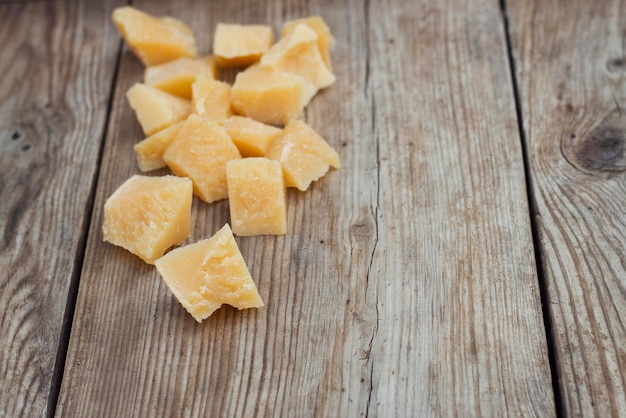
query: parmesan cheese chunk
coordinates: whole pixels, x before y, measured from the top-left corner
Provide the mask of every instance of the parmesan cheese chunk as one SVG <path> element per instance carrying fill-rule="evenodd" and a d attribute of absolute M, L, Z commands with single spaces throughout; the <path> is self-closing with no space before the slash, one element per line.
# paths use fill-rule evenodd
<path fill-rule="evenodd" d="M 104 240 L 127 250 L 143 259 L 146 263 L 153 264 L 155 260 L 163 255 L 167 249 L 184 241 L 190 235 L 192 194 L 192 184 L 189 179 L 172 176 L 156 177 L 148 177 L 135 175 L 122 184 L 109 198 L 105 203 L 104 210 L 103 236 Z"/>
<path fill-rule="evenodd" d="M 261 69 L 256 66 L 238 74 L 231 90 L 231 97 L 233 109 L 239 114 L 270 125 L 285 125 L 289 120 L 301 117 L 304 109 L 318 89 L 315 86 L 305 80 L 300 76 L 293 74 Z"/>
<path fill-rule="evenodd" d="M 215 60 L 213 56 L 207 56 L 195 59 L 184 57 L 173 61 L 158 65 L 147 67 L 144 73 L 144 83 L 158 88 L 169 93 L 188 99 L 192 98 L 192 85 L 199 76 L 203 76 L 215 79 L 217 76 L 217 72 Z"/>
<path fill-rule="evenodd" d="M 192 111 L 209 119 L 217 121 L 222 120 L 232 115 L 231 104 L 231 88 L 229 84 L 206 77 L 202 76 L 196 80 L 192 86 Z"/>
<path fill-rule="evenodd" d="M 233 160 L 227 163 L 227 178 L 230 213 L 232 229 L 235 234 L 241 236 L 266 235 L 282 235 L 286 233 L 286 192 L 280 163 L 266 158 L 246 158 L 239 160 Z"/>
<path fill-rule="evenodd" d="M 292 33 L 299 24 L 303 24 L 315 31 L 318 36 L 317 44 L 322 58 L 328 69 L 332 71 L 330 56 L 330 50 L 333 46 L 335 41 L 331 33 L 329 28 L 323 19 L 319 16 L 309 16 L 311 17 L 302 18 L 287 22 L 283 26 L 282 33 L 282 37 L 285 37 Z"/>
<path fill-rule="evenodd" d="M 241 158 L 240 154 L 230 138 L 217 123 L 202 116 L 192 114 L 182 125 L 177 135 L 164 153 L 164 160 L 168 166 L 176 175 L 190 178 L 193 183 L 194 194 L 207 203 L 227 198 L 226 163 L 231 160 Z"/>
<path fill-rule="evenodd" d="M 164 152 L 174 139 L 178 132 L 183 122 L 178 122 L 146 138 L 140 142 L 134 145 L 134 150 L 137 156 L 137 162 L 140 170 L 145 172 L 167 167 L 163 157 Z"/>
<path fill-rule="evenodd" d="M 191 105 L 189 101 L 170 94 L 151 86 L 140 83 L 136 83 L 126 93 L 127 98 L 131 107 L 135 112 L 138 121 L 146 135 L 151 135 L 177 122 L 184 120 L 191 112 Z"/>
<path fill-rule="evenodd" d="M 245 25 L 218 23 L 214 38 L 213 51 L 216 57 L 218 65 L 223 67 L 242 66 L 247 66 L 253 64 L 258 61 L 263 54 L 270 48 L 274 40 L 273 32 L 271 26 L 261 25 Z"/>
<path fill-rule="evenodd" d="M 312 181 L 316 181 L 324 175 L 331 166 L 337 169 L 341 167 L 339 156 L 335 150 L 331 148 L 327 142 L 303 121 L 294 120 L 290 122 L 274 140 L 268 149 L 266 157 L 280 162 L 287 187 L 295 187 L 302 191 L 306 190 Z"/>
<path fill-rule="evenodd" d="M 196 41 L 190 28 L 180 21 L 170 17 L 159 18 L 148 14 L 130 6 L 124 6 L 114 10 L 112 16 L 113 22 L 131 49 L 146 66 L 156 65 L 182 57 L 197 57 Z"/>
<path fill-rule="evenodd" d="M 246 117 L 238 116 L 232 116 L 219 123 L 232 140 L 239 150 L 243 157 L 260 157 L 264 156 L 270 143 L 281 131 L 279 128 L 262 123 Z"/>
<path fill-rule="evenodd" d="M 156 267 L 163 279 L 181 304 L 193 317 L 196 321 L 201 322 L 224 304 L 228 304 L 238 309 L 258 308 L 264 305 L 230 229 L 227 224 L 211 238 L 173 250 L 155 262 Z"/>
<path fill-rule="evenodd" d="M 270 69 L 294 74 L 302 76 L 304 79 L 318 88 L 324 88 L 329 86 L 335 82 L 335 76 L 330 72 L 321 55 L 318 45 L 318 36 L 314 30 L 304 24 L 299 24 L 286 36 L 282 38 L 261 58 L 259 67 L 265 69 Z"/>

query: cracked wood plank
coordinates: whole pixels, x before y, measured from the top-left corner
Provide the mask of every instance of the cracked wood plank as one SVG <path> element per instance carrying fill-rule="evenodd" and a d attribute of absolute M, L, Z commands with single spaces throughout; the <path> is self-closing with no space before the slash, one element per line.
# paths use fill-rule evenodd
<path fill-rule="evenodd" d="M 237 240 L 267 307 L 240 312 L 225 306 L 199 326 L 175 300 L 154 269 L 122 250 L 101 242 L 102 207 L 106 198 L 129 176 L 138 172 L 131 146 L 143 137 L 123 93 L 142 77 L 142 66 L 128 51 L 123 55 L 101 170 L 64 379 L 57 411 L 58 416 L 300 416 L 551 415 L 555 414 L 525 192 L 523 166 L 501 17 L 498 2 L 373 2 L 367 1 L 177 2 L 175 6 L 163 1 L 137 1 L 134 5 L 156 14 L 172 14 L 193 26 L 202 52 L 209 52 L 216 22 L 269 23 L 277 29 L 288 19 L 319 13 L 327 20 L 338 42 L 332 56 L 338 82 L 315 98 L 305 117 L 341 154 L 343 169 L 331 172 L 305 193 L 288 192 L 288 235 L 281 237 L 244 237 Z M 193 210 L 194 229 L 188 243 L 210 236 L 228 220 L 227 202 L 208 205 L 196 200 Z"/>
<path fill-rule="evenodd" d="M 2 47 L 0 60 L 0 225 L 0 417 L 42 416 L 53 411 L 60 382 L 60 373 L 68 337 L 66 311 L 71 312 L 73 300 L 72 288 L 79 272 L 88 222 L 93 186 L 119 44 L 108 17 L 115 1 L 104 1 L 94 7 L 83 1 L 59 1 L 50 3 L 42 2 L 0 4 L 0 43 Z"/>
<path fill-rule="evenodd" d="M 619 0 L 581 1 L 512 1 L 508 2 L 512 39 L 531 174 L 541 257 L 547 289 L 562 405 L 566 416 L 623 416 L 626 410 L 626 188 L 626 89 L 626 5 Z"/>
<path fill-rule="evenodd" d="M 379 318 L 368 361 L 373 365 L 370 416 L 553 416 L 555 411 L 526 196 L 523 164 L 502 20 L 497 2 L 481 1 L 407 2 L 371 2 L 370 19 L 371 66 L 369 90 L 374 110 L 374 132 L 377 142 L 379 204 L 377 221 L 378 241 L 370 274 L 369 299 L 375 301 Z"/>

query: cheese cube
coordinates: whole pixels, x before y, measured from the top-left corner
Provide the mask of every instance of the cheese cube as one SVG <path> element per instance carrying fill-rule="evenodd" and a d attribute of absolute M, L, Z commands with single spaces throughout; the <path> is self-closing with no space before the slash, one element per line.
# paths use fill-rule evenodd
<path fill-rule="evenodd" d="M 305 80 L 311 83 L 318 88 L 323 88 L 327 87 L 335 82 L 335 77 L 330 71 L 322 59 L 318 45 L 318 36 L 314 30 L 304 24 L 299 24 L 294 28 L 293 32 L 282 38 L 261 58 L 259 66 L 261 68 L 291 73 L 302 76 Z"/>
<path fill-rule="evenodd" d="M 144 74 L 144 83 L 155 87 L 167 92 L 187 99 L 191 99 L 192 93 L 191 87 L 197 77 L 201 75 L 215 79 L 217 76 L 217 72 L 215 60 L 213 56 L 208 56 L 195 59 L 185 57 L 159 65 L 151 66 L 146 68 Z"/>
<path fill-rule="evenodd" d="M 225 132 L 217 123 L 202 116 L 192 114 L 182 125 L 177 135 L 164 154 L 164 160 L 170 169 L 178 176 L 188 177 L 192 180 L 194 193 L 205 202 L 209 203 L 228 197 L 226 177 L 226 163 L 231 160 L 241 158 L 237 148 Z"/>
<path fill-rule="evenodd" d="M 333 46 L 335 42 L 328 26 L 320 16 L 309 16 L 311 17 L 302 18 L 287 22 L 283 26 L 282 33 L 282 37 L 285 37 L 292 33 L 297 25 L 304 24 L 316 32 L 318 36 L 318 47 L 323 60 L 328 69 L 332 71 L 330 56 L 330 50 Z"/>
<path fill-rule="evenodd" d="M 271 27 L 263 25 L 242 25 L 218 23 L 214 38 L 213 51 L 216 57 L 218 65 L 223 67 L 242 66 L 247 66 L 257 62 L 264 53 L 268 51 L 274 41 L 274 35 Z"/>
<path fill-rule="evenodd" d="M 282 235 L 286 233 L 286 192 L 280 163 L 266 158 L 247 158 L 238 160 L 233 160 L 227 163 L 227 178 L 230 213 L 232 229 L 235 234 L 241 236 L 266 235 Z"/>
<path fill-rule="evenodd" d="M 191 112 L 191 105 L 189 101 L 144 84 L 136 83 L 126 93 L 127 98 L 131 107 L 135 112 L 137 118 L 145 134 L 149 136 L 177 122 L 184 120 Z"/>
<path fill-rule="evenodd" d="M 232 115 L 231 104 L 231 88 L 229 84 L 200 75 L 192 85 L 192 111 L 209 119 L 218 121 L 226 118 Z"/>
<path fill-rule="evenodd" d="M 104 240 L 127 250 L 143 259 L 146 263 L 153 264 L 156 259 L 162 256 L 169 247 L 182 243 L 190 235 L 192 194 L 192 184 L 189 179 L 172 176 L 156 177 L 148 177 L 135 175 L 122 184 L 106 201 L 104 208 L 103 236 Z"/>
<path fill-rule="evenodd" d="M 163 155 L 168 146 L 169 146 L 177 134 L 183 122 L 178 122 L 154 134 L 138 143 L 134 146 L 134 150 L 137 156 L 137 162 L 140 170 L 145 172 L 166 167 L 166 163 L 163 159 Z"/>
<path fill-rule="evenodd" d="M 335 150 L 330 147 L 328 143 L 303 121 L 294 120 L 289 123 L 270 145 L 267 152 L 266 157 L 280 162 L 287 187 L 295 187 L 302 191 L 306 190 L 312 181 L 318 180 L 328 171 L 329 165 L 337 169 L 341 167 L 339 156 Z"/>
<path fill-rule="evenodd" d="M 182 57 L 197 57 L 197 48 L 195 39 L 190 28 L 181 22 L 171 17 L 159 18 L 148 14 L 130 6 L 118 7 L 113 11 L 112 18 L 119 31 L 131 49 L 146 66 L 156 65 Z"/>
<path fill-rule="evenodd" d="M 258 308 L 264 305 L 230 229 L 227 224 L 211 238 L 173 250 L 155 262 L 156 267 L 161 276 L 180 303 L 193 317 L 197 322 L 201 322 L 224 304 L 228 304 L 238 309 Z"/>
<path fill-rule="evenodd" d="M 270 143 L 281 131 L 279 128 L 262 123 L 246 117 L 238 116 L 232 116 L 220 122 L 220 124 L 237 147 L 240 153 L 243 157 L 260 157 L 264 156 Z"/>
<path fill-rule="evenodd" d="M 249 117 L 261 122 L 272 125 L 285 125 L 289 120 L 302 117 L 303 110 L 317 90 L 315 86 L 307 82 L 300 76 L 292 74 L 260 69 L 256 66 L 238 74 L 231 90 L 231 103 L 234 111 L 241 115 Z"/>

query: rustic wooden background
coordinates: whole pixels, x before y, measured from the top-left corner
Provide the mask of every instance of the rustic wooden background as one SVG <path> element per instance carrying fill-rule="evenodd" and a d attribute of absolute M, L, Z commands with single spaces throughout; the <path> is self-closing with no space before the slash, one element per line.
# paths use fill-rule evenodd
<path fill-rule="evenodd" d="M 338 42 L 332 54 L 337 83 L 317 96 L 307 110 L 305 119 L 337 149 L 344 163 L 304 193 L 288 191 L 288 235 L 237 239 L 267 307 L 243 312 L 225 306 L 201 325 L 185 312 L 153 269 L 125 251 L 102 242 L 102 210 L 105 199 L 128 177 L 138 172 L 131 147 L 143 137 L 123 93 L 142 76 L 142 66 L 122 42 L 109 17 L 122 0 L 60 1 L 0 1 L 0 417 L 61 416 L 380 416 L 626 416 L 626 108 L 626 3 L 619 0 L 443 0 L 439 2 L 395 0 L 164 1 L 134 0 L 133 5 L 156 15 L 171 14 L 193 27 L 202 53 L 209 53 L 216 22 L 268 23 L 278 31 L 284 21 L 313 14 L 323 15 Z M 208 237 L 229 220 L 227 201 L 209 205 L 196 200 L 193 209 L 194 228 L 188 243 Z"/>

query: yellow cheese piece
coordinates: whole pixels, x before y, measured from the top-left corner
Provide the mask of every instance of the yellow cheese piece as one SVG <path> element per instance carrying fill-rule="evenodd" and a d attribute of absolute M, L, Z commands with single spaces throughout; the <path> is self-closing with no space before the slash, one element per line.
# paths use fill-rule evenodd
<path fill-rule="evenodd" d="M 241 115 L 249 117 L 261 122 L 272 125 L 285 125 L 289 120 L 302 117 L 303 110 L 317 90 L 315 86 L 307 82 L 301 77 L 297 75 L 269 70 L 264 70 L 254 66 L 238 74 L 231 90 L 231 104 L 235 112 Z"/>
<path fill-rule="evenodd" d="M 287 22 L 283 26 L 282 33 L 282 37 L 286 37 L 293 32 L 297 25 L 304 24 L 316 32 L 318 36 L 318 47 L 323 60 L 328 69 L 332 71 L 332 67 L 330 57 L 330 50 L 333 46 L 335 41 L 328 26 L 320 16 L 309 16 L 311 17 L 302 18 Z"/>
<path fill-rule="evenodd" d="M 165 92 L 154 87 L 140 83 L 136 83 L 126 93 L 127 98 L 131 107 L 135 112 L 137 118 L 145 134 L 149 136 L 177 122 L 184 120 L 191 112 L 191 105 L 189 101 Z"/>
<path fill-rule="evenodd" d="M 268 235 L 282 235 L 286 233 L 286 193 L 281 166 L 279 162 L 263 158 L 256 157 L 233 160 L 227 163 L 227 176 L 229 205 L 232 229 L 235 234 L 241 236 Z"/>
<path fill-rule="evenodd" d="M 301 76 L 306 80 L 314 85 L 318 88 L 324 88 L 329 86 L 335 82 L 335 77 L 323 61 L 318 45 L 318 36 L 315 31 L 305 24 L 298 24 L 290 34 L 282 38 L 261 58 L 259 68 L 268 69 L 296 74 Z"/>
<path fill-rule="evenodd" d="M 163 64 L 151 66 L 146 68 L 144 74 L 144 83 L 158 88 L 169 93 L 188 99 L 192 98 L 192 85 L 200 75 L 215 79 L 217 76 L 217 70 L 215 60 L 213 56 L 207 56 L 195 59 L 184 57 Z"/>
<path fill-rule="evenodd" d="M 229 84 L 200 75 L 192 85 L 192 111 L 209 119 L 217 121 L 222 120 L 232 115 L 231 104 L 231 88 Z"/>
<path fill-rule="evenodd" d="M 302 191 L 306 190 L 312 181 L 318 180 L 328 171 L 329 165 L 337 169 L 341 167 L 339 156 L 335 150 L 331 148 L 327 142 L 303 121 L 292 120 L 274 140 L 268 149 L 266 157 L 280 162 L 287 187 L 295 187 Z"/>
<path fill-rule="evenodd" d="M 192 180 L 194 193 L 205 202 L 209 203 L 228 197 L 226 177 L 226 163 L 231 160 L 241 158 L 236 147 L 220 125 L 202 116 L 192 114 L 182 125 L 177 135 L 164 154 L 164 160 L 173 173 L 182 177 L 188 177 Z"/>
<path fill-rule="evenodd" d="M 137 156 L 137 162 L 141 171 L 145 172 L 162 168 L 166 166 L 163 156 L 164 152 L 171 143 L 177 134 L 183 122 L 178 122 L 154 134 L 138 143 L 134 146 L 134 150 Z"/>
<path fill-rule="evenodd" d="M 256 121 L 250 118 L 234 115 L 220 122 L 220 124 L 237 147 L 240 153 L 243 157 L 260 157 L 264 156 L 270 143 L 282 131 L 279 128 Z"/>
<path fill-rule="evenodd" d="M 193 317 L 196 321 L 201 322 L 224 304 L 228 304 L 238 309 L 258 308 L 264 305 L 230 229 L 227 223 L 213 237 L 182 247 L 173 250 L 155 262 L 156 267 L 162 277 L 180 303 Z"/>
<path fill-rule="evenodd" d="M 124 248 L 150 264 L 163 255 L 168 248 L 181 243 L 189 236 L 191 223 L 192 184 L 189 179 L 172 176 L 156 177 L 150 177 L 134 175 L 119 187 L 107 200 L 104 207 L 103 237 L 105 241 Z"/>
<path fill-rule="evenodd" d="M 258 61 L 263 54 L 268 51 L 274 41 L 274 35 L 271 27 L 263 25 L 245 25 L 218 23 L 214 38 L 213 53 L 215 54 L 218 65 L 223 67 L 246 66 L 253 64 Z"/>
<path fill-rule="evenodd" d="M 159 18 L 148 14 L 130 6 L 124 6 L 114 10 L 112 16 L 113 22 L 131 49 L 146 66 L 156 65 L 182 57 L 197 57 L 196 41 L 190 28 L 182 22 L 170 17 Z"/>

